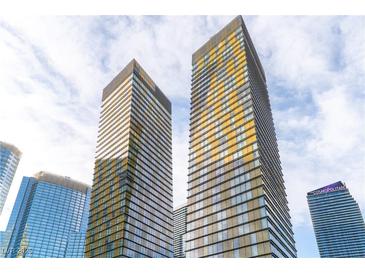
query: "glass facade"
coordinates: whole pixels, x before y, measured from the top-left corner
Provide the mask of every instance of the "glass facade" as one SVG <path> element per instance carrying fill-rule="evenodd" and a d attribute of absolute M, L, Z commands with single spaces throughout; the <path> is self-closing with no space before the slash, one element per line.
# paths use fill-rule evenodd
<path fill-rule="evenodd" d="M 137 62 L 133 59 L 112 81 L 103 91 L 94 173 L 94 177 L 91 197 L 90 212 L 85 252 L 87 257 L 173 257 L 173 227 L 172 184 L 171 105 L 169 101 Z"/>
<path fill-rule="evenodd" d="M 21 152 L 14 146 L 10 144 L 0 141 L 0 215 L 1 215 L 8 193 L 19 162 L 21 156 Z"/>
<path fill-rule="evenodd" d="M 67 177 L 63 177 L 43 172 L 39 172 L 33 177 L 23 177 L 16 201 L 6 230 L 3 236 L 3 241 L 1 251 L 3 257 L 61 258 L 66 257 L 84 257 L 85 234 L 86 232 L 90 198 L 90 187 L 82 183 L 72 180 Z"/>
<path fill-rule="evenodd" d="M 186 204 L 179 206 L 176 210 L 175 208 L 173 216 L 174 222 L 174 257 L 179 258 L 184 258 L 185 256 L 185 250 L 186 228 L 186 220 L 187 208 Z"/>
<path fill-rule="evenodd" d="M 264 72 L 245 25 L 241 16 L 238 16 L 193 54 L 192 69 L 189 169 L 187 216 L 186 257 L 296 257 L 296 252 L 278 149 Z"/>
<path fill-rule="evenodd" d="M 319 250 L 320 256 L 324 258 L 342 258 L 365 257 L 365 224 L 358 205 L 351 195 L 345 184 L 340 181 L 307 193 L 307 198 L 317 243 Z"/>

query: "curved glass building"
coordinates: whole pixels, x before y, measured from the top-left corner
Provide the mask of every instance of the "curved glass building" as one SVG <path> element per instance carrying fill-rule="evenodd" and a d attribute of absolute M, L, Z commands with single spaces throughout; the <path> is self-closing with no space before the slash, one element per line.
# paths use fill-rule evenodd
<path fill-rule="evenodd" d="M 307 198 L 319 252 L 321 257 L 326 258 L 342 258 L 365 257 L 365 224 L 358 205 L 343 182 L 340 181 L 312 191 L 307 194 Z"/>
<path fill-rule="evenodd" d="M 21 152 L 14 146 L 10 144 L 0 141 L 0 215 L 1 215 L 8 193 L 19 162 L 21 156 Z"/>
<path fill-rule="evenodd" d="M 41 258 L 84 257 L 84 249 L 90 198 L 90 187 L 85 184 L 78 182 L 67 177 L 60 176 L 44 172 L 39 172 L 33 177 L 23 177 L 21 184 L 6 231 L 3 235 L 3 244 L 0 252 L 2 257 L 26 257 Z"/>

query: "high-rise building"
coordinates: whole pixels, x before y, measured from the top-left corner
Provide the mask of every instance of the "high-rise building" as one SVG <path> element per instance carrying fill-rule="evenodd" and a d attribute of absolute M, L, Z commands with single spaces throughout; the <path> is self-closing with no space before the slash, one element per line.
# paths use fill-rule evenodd
<path fill-rule="evenodd" d="M 172 152 L 171 105 L 169 101 L 138 63 L 133 59 L 106 87 L 103 92 L 95 161 L 94 176 L 91 198 L 89 222 L 86 245 L 86 257 L 173 257 L 173 223 L 172 190 Z"/>
<path fill-rule="evenodd" d="M 365 224 L 358 205 L 343 182 L 339 181 L 307 193 L 307 198 L 319 252 L 321 257 L 326 258 L 332 257 L 337 258 L 365 257 Z"/>
<path fill-rule="evenodd" d="M 174 222 L 174 257 L 179 258 L 184 258 L 185 256 L 185 250 L 186 228 L 186 219 L 187 207 L 185 203 L 174 210 L 173 216 Z"/>
<path fill-rule="evenodd" d="M 14 146 L 10 144 L 0 141 L 0 215 L 1 215 L 8 193 L 15 173 L 21 156 L 21 152 Z"/>
<path fill-rule="evenodd" d="M 5 257 L 24 257 L 41 258 L 50 257 L 54 258 L 73 257 L 84 257 L 84 250 L 90 199 L 90 187 L 83 183 L 70 179 L 72 178 L 55 175 L 47 172 L 40 172 L 31 177 L 23 177 L 19 191 L 5 232 L 3 235 L 3 242 L 0 252 L 0 256 Z"/>
<path fill-rule="evenodd" d="M 195 52 L 192 57 L 192 74 L 190 128 L 189 175 L 188 184 L 187 223 L 186 257 L 296 257 L 296 252 L 278 149 L 264 71 L 245 25 L 241 16 L 238 16 Z"/>

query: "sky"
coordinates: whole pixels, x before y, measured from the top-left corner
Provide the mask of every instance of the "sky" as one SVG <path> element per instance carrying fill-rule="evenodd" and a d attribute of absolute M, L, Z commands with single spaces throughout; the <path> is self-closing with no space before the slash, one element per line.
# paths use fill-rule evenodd
<path fill-rule="evenodd" d="M 102 90 L 133 57 L 139 62 L 172 103 L 173 135 L 173 175 L 174 207 L 184 203 L 186 199 L 190 100 L 191 54 L 229 22 L 234 16 L 151 16 L 29 17 L 13 17 L 0 17 L 0 140 L 15 144 L 23 154 L 0 220 L 0 230 L 5 228 L 22 178 L 43 170 L 70 177 L 91 185 Z M 243 16 L 265 71 L 283 171 L 299 257 L 319 257 L 306 200 L 306 192 L 340 180 L 344 181 L 364 214 L 365 206 L 365 17 L 347 16 L 294 17 L 276 16 Z"/>

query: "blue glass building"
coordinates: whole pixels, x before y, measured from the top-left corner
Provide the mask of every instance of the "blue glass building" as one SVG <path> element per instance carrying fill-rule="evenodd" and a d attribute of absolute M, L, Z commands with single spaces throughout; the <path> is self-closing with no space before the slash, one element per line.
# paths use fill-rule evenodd
<path fill-rule="evenodd" d="M 0 215 L 1 215 L 8 193 L 15 173 L 21 156 L 21 152 L 14 146 L 10 144 L 0 141 Z"/>
<path fill-rule="evenodd" d="M 84 250 L 89 208 L 90 196 L 90 187 L 85 184 L 73 180 L 68 177 L 64 177 L 43 172 L 39 172 L 33 177 L 23 177 L 19 192 L 6 230 L 2 236 L 3 240 L 1 253 L 5 257 L 35 257 L 40 258 L 51 257 L 55 258 L 70 257 L 84 257 Z"/>
<path fill-rule="evenodd" d="M 345 184 L 340 181 L 307 193 L 307 198 L 320 256 L 324 258 L 332 257 L 335 258 L 342 258 L 365 257 L 365 224 L 358 205 L 351 195 Z"/>

